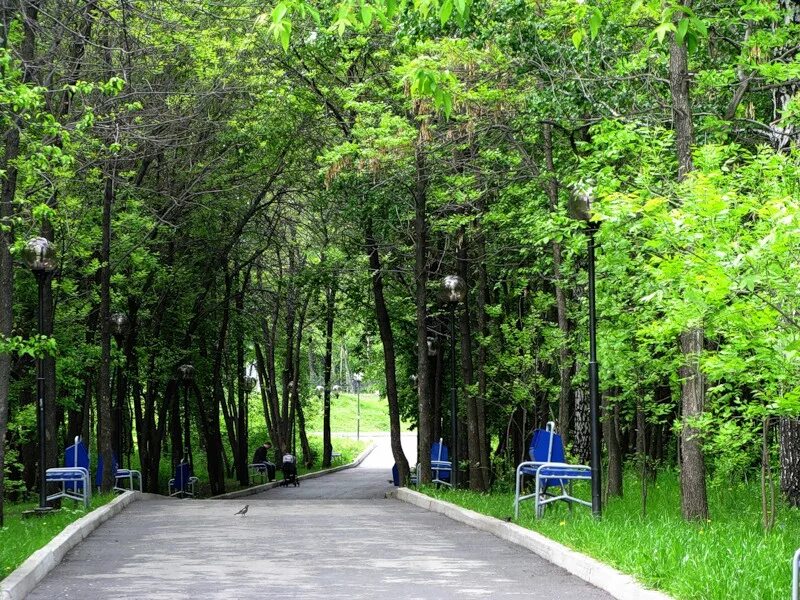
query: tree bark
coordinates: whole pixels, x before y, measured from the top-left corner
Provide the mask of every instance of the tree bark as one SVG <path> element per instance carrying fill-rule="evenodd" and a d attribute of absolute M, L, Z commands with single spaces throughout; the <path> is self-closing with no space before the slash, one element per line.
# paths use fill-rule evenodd
<path fill-rule="evenodd" d="M 704 456 L 699 431 L 693 421 L 704 411 L 704 387 L 699 365 L 699 358 L 703 343 L 703 328 L 693 328 L 681 334 L 681 349 L 686 361 L 681 369 L 680 375 L 682 380 L 682 425 L 680 442 L 681 456 L 680 475 L 682 516 L 687 520 L 706 520 L 709 516 L 705 477 L 706 473 Z"/>
<path fill-rule="evenodd" d="M 418 139 L 415 152 L 416 177 L 414 194 L 415 212 L 415 278 L 416 288 L 415 295 L 417 346 L 418 435 L 418 459 L 421 472 L 417 474 L 420 483 L 429 483 L 431 479 L 430 459 L 431 439 L 431 410 L 429 378 L 429 363 L 427 355 L 427 282 L 428 278 L 427 259 L 427 220 L 426 209 L 428 176 L 422 141 Z M 450 440 L 450 446 L 454 444 L 457 440 Z"/>
<path fill-rule="evenodd" d="M 467 293 L 460 319 L 461 364 L 462 370 L 463 395 L 467 411 L 467 433 L 466 437 L 469 465 L 469 488 L 478 491 L 485 491 L 486 489 L 482 471 L 478 411 L 476 394 L 472 388 L 474 376 L 472 354 L 472 339 L 470 301 L 470 295 Z M 470 274 L 466 235 L 462 227 L 461 234 L 462 242 L 457 251 L 457 260 L 459 275 L 465 280 L 467 291 L 471 287 L 469 283 L 471 279 Z"/>
<path fill-rule="evenodd" d="M 326 290 L 326 319 L 325 342 L 323 408 L 323 469 L 331 466 L 332 455 L 331 428 L 331 376 L 333 341 L 334 318 L 336 291 L 335 282 L 330 282 Z"/>
<path fill-rule="evenodd" d="M 781 418 L 779 423 L 780 445 L 780 465 L 781 469 L 780 484 L 780 489 L 786 500 L 792 507 L 800 507 L 800 420 L 793 418 Z"/>
<path fill-rule="evenodd" d="M 405 486 L 409 480 L 410 472 L 409 465 L 401 444 L 401 427 L 396 375 L 395 343 L 390 318 L 386 304 L 383 288 L 383 277 L 378 246 L 373 234 L 371 222 L 368 221 L 365 234 L 365 246 L 369 261 L 377 322 L 383 348 L 387 399 L 389 407 L 390 432 L 391 446 L 394 459 L 398 468 L 400 484 Z"/>
<path fill-rule="evenodd" d="M 100 356 L 98 390 L 98 441 L 99 453 L 103 461 L 103 467 L 100 491 L 109 492 L 114 486 L 113 428 L 112 424 L 110 366 L 111 335 L 110 330 L 110 275 L 111 212 L 115 193 L 115 182 L 116 170 L 115 165 L 111 165 L 105 179 L 105 188 L 103 201 L 100 285 Z"/>
<path fill-rule="evenodd" d="M 566 298 L 563 287 L 562 266 L 562 250 L 560 242 L 553 240 L 551 244 L 557 316 L 558 325 L 561 335 L 559 354 L 559 397 L 558 430 L 566 447 L 570 440 L 570 425 L 573 408 L 571 404 L 572 396 L 570 388 L 573 363 L 569 342 L 569 335 L 570 329 L 567 314 Z M 544 142 L 546 169 L 548 177 L 547 182 L 547 191 L 551 213 L 555 213 L 558 207 L 558 199 L 559 187 L 555 169 L 553 156 L 552 125 L 544 124 L 542 129 Z"/>
<path fill-rule="evenodd" d="M 680 345 L 685 365 L 681 368 L 683 424 L 681 436 L 681 475 L 682 513 L 686 520 L 706 519 L 708 515 L 704 456 L 697 429 L 692 425 L 692 420 L 702 414 L 704 407 L 704 388 L 698 360 L 703 346 L 703 327 L 690 327 L 680 335 Z M 670 45 L 669 76 L 678 168 L 677 178 L 680 183 L 693 169 L 691 149 L 694 142 L 692 110 L 690 99 L 688 65 L 688 51 L 685 43 L 678 43 L 672 33 Z M 684 5 L 690 8 L 692 0 L 687 0 Z"/>

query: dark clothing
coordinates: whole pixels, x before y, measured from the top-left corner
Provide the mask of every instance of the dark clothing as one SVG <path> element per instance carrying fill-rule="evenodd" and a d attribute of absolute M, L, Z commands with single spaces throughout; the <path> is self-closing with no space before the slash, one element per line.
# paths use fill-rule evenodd
<path fill-rule="evenodd" d="M 269 461 L 268 454 L 269 449 L 262 445 L 256 449 L 255 454 L 254 452 L 252 463 L 256 464 L 258 463 L 262 463 L 266 465 L 266 471 L 268 475 L 268 481 L 274 481 L 276 468 L 273 463 Z M 263 472 L 260 468 L 259 470 Z"/>
<path fill-rule="evenodd" d="M 254 453 L 252 463 L 262 463 L 269 462 L 268 456 L 268 448 L 262 445 L 258 447 Z"/>

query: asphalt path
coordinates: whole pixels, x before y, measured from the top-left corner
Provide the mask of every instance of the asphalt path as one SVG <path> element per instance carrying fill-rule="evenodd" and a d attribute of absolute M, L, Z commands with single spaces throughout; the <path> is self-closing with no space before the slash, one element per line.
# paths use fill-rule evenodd
<path fill-rule="evenodd" d="M 283 598 L 334 599 L 369 598 L 416 599 L 523 598 L 598 600 L 612 597 L 528 551 L 434 513 L 386 497 L 392 462 L 387 436 L 378 436 L 376 448 L 360 467 L 301 482 L 300 487 L 278 488 L 237 500 L 180 500 L 167 498 L 135 502 L 73 549 L 30 595 L 30 599 L 182 598 L 241 599 Z M 405 438 L 404 444 L 413 463 L 413 437 Z M 244 517 L 234 514 L 246 504 L 250 507 Z"/>

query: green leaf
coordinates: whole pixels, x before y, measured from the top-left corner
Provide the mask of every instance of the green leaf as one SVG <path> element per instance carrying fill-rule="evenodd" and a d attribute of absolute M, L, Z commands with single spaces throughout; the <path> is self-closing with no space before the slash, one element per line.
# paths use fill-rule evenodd
<path fill-rule="evenodd" d="M 703 37 L 707 37 L 708 33 L 707 27 L 705 23 L 701 20 L 695 17 L 690 19 L 692 30 L 693 30 Z"/>
<path fill-rule="evenodd" d="M 573 32 L 571 37 L 573 45 L 577 49 L 579 49 L 583 39 L 584 33 L 583 29 L 578 29 Z"/>
<path fill-rule="evenodd" d="M 466 0 L 455 0 L 455 7 L 457 12 L 462 18 L 466 16 L 467 4 Z"/>
<path fill-rule="evenodd" d="M 591 39 L 594 40 L 598 34 L 603 18 L 601 11 L 597 8 L 595 8 L 590 18 L 589 23 L 590 29 Z"/>
<path fill-rule="evenodd" d="M 698 46 L 698 41 L 696 35 L 692 31 L 688 31 L 686 37 L 686 41 L 687 49 L 689 53 L 694 53 Z"/>
<path fill-rule="evenodd" d="M 281 2 L 277 5 L 276 5 L 272 12 L 272 20 L 275 25 L 280 23 L 287 12 L 288 8 L 285 3 Z"/>
<path fill-rule="evenodd" d="M 368 28 L 371 24 L 374 12 L 374 9 L 368 4 L 364 3 L 361 7 L 361 17 L 363 24 Z"/>
<path fill-rule="evenodd" d="M 453 6 L 453 0 L 444 0 L 440 9 L 440 17 L 441 25 L 444 26 L 447 22 L 452 14 Z"/>
<path fill-rule="evenodd" d="M 283 24 L 283 28 L 281 32 L 280 37 L 281 44 L 285 52 L 288 52 L 289 45 L 291 33 L 291 23 L 287 21 Z"/>
<path fill-rule="evenodd" d="M 675 31 L 675 26 L 670 22 L 660 24 L 654 31 L 659 43 L 663 43 L 665 37 L 668 31 Z"/>
<path fill-rule="evenodd" d="M 677 29 L 675 36 L 675 41 L 679 44 L 683 44 L 684 38 L 688 30 L 689 24 L 689 19 L 684 19 L 680 20 L 678 24 Z"/>

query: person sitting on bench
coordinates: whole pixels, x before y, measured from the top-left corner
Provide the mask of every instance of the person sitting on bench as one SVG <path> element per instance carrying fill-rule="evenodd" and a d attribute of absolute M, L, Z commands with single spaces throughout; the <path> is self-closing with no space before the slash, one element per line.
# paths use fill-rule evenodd
<path fill-rule="evenodd" d="M 252 461 L 253 465 L 262 464 L 264 468 L 259 468 L 259 472 L 263 473 L 266 471 L 269 481 L 273 481 L 275 478 L 276 466 L 268 458 L 268 454 L 272 447 L 272 444 L 267 440 L 263 445 L 258 447 L 254 453 Z"/>

